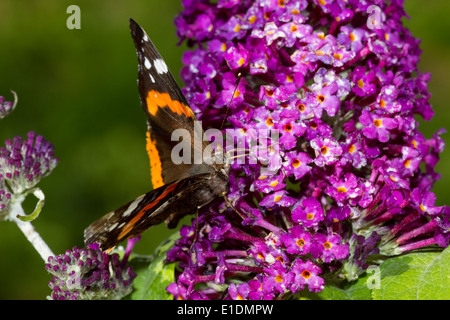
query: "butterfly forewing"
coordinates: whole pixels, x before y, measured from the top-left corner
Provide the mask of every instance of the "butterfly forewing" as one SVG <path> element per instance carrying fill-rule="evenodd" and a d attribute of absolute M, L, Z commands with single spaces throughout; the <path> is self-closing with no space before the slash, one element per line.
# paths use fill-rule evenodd
<path fill-rule="evenodd" d="M 195 125 L 197 119 L 167 66 L 156 48 L 146 33 L 134 20 L 130 19 L 131 34 L 135 45 L 138 59 L 138 85 L 141 104 L 148 118 L 147 149 L 150 159 L 152 182 L 154 188 L 176 180 L 200 173 L 211 172 L 211 168 L 202 164 L 195 163 L 194 158 L 195 154 L 201 154 L 204 146 L 203 139 L 203 131 L 201 127 Z M 184 148 L 190 148 L 190 160 L 175 164 L 172 160 L 172 150 L 177 143 L 187 144 Z M 175 129 L 181 129 L 187 134 L 179 141 L 172 141 L 171 136 Z M 194 144 L 194 137 L 198 137 L 201 141 Z"/>

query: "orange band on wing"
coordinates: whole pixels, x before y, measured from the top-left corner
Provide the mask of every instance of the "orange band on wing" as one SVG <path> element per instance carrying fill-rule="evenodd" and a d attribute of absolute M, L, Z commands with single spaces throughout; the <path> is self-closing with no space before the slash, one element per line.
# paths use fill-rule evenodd
<path fill-rule="evenodd" d="M 175 184 L 170 185 L 165 189 L 163 193 L 154 200 L 139 211 L 122 229 L 119 235 L 118 236 L 117 240 L 121 240 L 123 238 L 128 235 L 139 220 L 141 220 L 143 216 L 163 199 L 176 188 L 177 184 L 178 183 L 173 183 Z"/>
<path fill-rule="evenodd" d="M 193 113 L 191 109 L 180 102 L 176 100 L 172 100 L 168 93 L 162 93 L 152 90 L 150 90 L 147 95 L 147 100 L 146 98 L 148 112 L 153 116 L 155 116 L 159 108 L 169 107 L 171 111 L 181 116 L 184 114 L 188 118 L 193 117 Z"/>
<path fill-rule="evenodd" d="M 159 153 L 156 147 L 155 143 L 156 142 L 151 139 L 150 134 L 151 133 L 147 132 L 147 142 L 146 147 L 147 151 L 150 161 L 151 179 L 153 188 L 155 189 L 163 185 L 165 185 L 164 184 L 162 176 L 162 164 L 160 158 Z"/>

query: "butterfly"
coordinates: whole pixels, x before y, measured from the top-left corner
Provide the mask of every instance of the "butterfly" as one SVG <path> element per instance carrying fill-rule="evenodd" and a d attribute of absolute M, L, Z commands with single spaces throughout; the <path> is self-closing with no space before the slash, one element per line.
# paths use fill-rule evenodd
<path fill-rule="evenodd" d="M 105 215 L 87 227 L 84 232 L 85 245 L 98 243 L 101 249 L 106 251 L 110 250 L 123 240 L 136 237 L 152 226 L 165 221 L 169 228 L 175 227 L 180 219 L 186 215 L 195 213 L 199 209 L 227 192 L 229 168 L 223 152 L 212 153 L 212 158 L 199 161 L 194 160 L 194 154 L 202 154 L 210 143 L 193 139 L 196 134 L 203 138 L 203 129 L 198 124 L 197 119 L 163 59 L 146 33 L 134 20 L 130 18 L 130 30 L 136 49 L 138 60 L 138 86 L 141 105 L 147 117 L 147 126 L 146 147 L 150 162 L 152 184 L 154 189 L 117 209 Z M 172 149 L 179 143 L 186 143 L 185 147 L 190 148 L 190 161 L 175 163 L 172 158 Z M 176 130 L 186 133 L 182 142 L 172 141 L 172 133 Z"/>

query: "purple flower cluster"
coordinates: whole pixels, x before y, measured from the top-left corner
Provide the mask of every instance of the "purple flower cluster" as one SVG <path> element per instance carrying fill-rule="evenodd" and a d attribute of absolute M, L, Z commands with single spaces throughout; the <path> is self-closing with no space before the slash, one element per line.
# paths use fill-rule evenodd
<path fill-rule="evenodd" d="M 41 179 L 49 174 L 57 164 L 58 160 L 53 153 L 53 145 L 47 141 L 41 136 L 37 135 L 33 132 L 29 132 L 27 139 L 23 139 L 19 136 L 5 142 L 5 146 L 0 148 L 0 220 L 9 219 L 8 215 L 13 197 L 19 198 L 24 196 L 24 192 L 30 191 Z M 0 121 L 15 109 L 17 102 L 17 96 L 13 91 L 15 102 L 6 101 L 4 97 L 0 96 Z"/>
<path fill-rule="evenodd" d="M 3 178 L 0 178 L 0 220 L 2 220 L 6 219 L 11 203 L 11 194 L 6 188 Z"/>
<path fill-rule="evenodd" d="M 226 117 L 226 124 L 244 134 L 260 129 L 279 130 L 279 140 L 269 142 L 274 155 L 256 164 L 234 163 L 231 168 L 227 203 L 216 203 L 201 211 L 191 226 L 181 227 L 181 237 L 166 258 L 179 264 L 176 281 L 167 288 L 178 299 L 271 299 L 285 297 L 303 290 L 320 291 L 325 287 L 324 277 L 335 277 L 356 280 L 373 261 L 374 255 L 390 256 L 431 245 L 448 246 L 450 239 L 450 213 L 447 206 L 436 206 L 432 186 L 439 177 L 434 168 L 444 147 L 440 130 L 428 140 L 421 134 L 414 116 L 419 114 L 427 121 L 433 116 L 427 89 L 428 74 L 421 73 L 417 67 L 420 54 L 419 43 L 400 22 L 405 14 L 401 0 L 239 0 L 183 0 L 184 10 L 175 21 L 180 39 L 194 48 L 183 56 L 182 78 L 186 84 L 184 92 L 204 126 L 219 128 Z M 381 10 L 381 25 L 371 29 L 366 25 L 369 5 L 377 5 Z"/>
<path fill-rule="evenodd" d="M 1 96 L 0 97 L 0 120 L 2 119 L 11 113 L 15 109 L 17 102 L 17 97 L 15 93 L 13 92 L 15 99 L 14 103 L 10 101 L 6 101 L 5 97 Z"/>
<path fill-rule="evenodd" d="M 3 186 L 8 186 L 3 191 L 19 194 L 34 187 L 41 179 L 49 174 L 57 166 L 58 161 L 53 152 L 54 148 L 52 144 L 47 141 L 41 136 L 37 135 L 33 132 L 28 132 L 27 139 L 23 139 L 19 136 L 11 140 L 5 140 L 5 146 L 0 148 L 0 180 L 2 180 Z"/>
<path fill-rule="evenodd" d="M 65 254 L 49 257 L 46 269 L 49 273 L 53 274 L 53 279 L 48 283 L 53 292 L 48 298 L 52 300 L 65 300 L 120 299 L 130 293 L 132 288 L 131 285 L 136 275 L 130 268 L 124 268 L 117 253 L 110 255 L 101 251 L 98 245 L 92 245 L 85 249 L 80 249 L 75 247 L 71 250 L 67 250 Z"/>

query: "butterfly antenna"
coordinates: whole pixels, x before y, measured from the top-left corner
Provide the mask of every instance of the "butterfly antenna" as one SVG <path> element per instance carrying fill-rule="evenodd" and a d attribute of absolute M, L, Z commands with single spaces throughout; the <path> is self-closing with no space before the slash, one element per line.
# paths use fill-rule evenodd
<path fill-rule="evenodd" d="M 230 100 L 227 105 L 225 113 L 220 129 L 221 130 L 223 129 L 225 122 L 228 116 L 228 113 L 232 102 L 235 97 L 237 90 L 238 86 L 242 77 L 242 73 L 240 72 L 239 71 L 236 82 L 231 99 Z"/>
<path fill-rule="evenodd" d="M 227 150 L 226 153 L 226 159 L 230 160 L 239 158 L 244 157 L 251 156 L 255 152 L 248 148 L 232 148 L 234 149 Z M 281 142 L 277 141 L 275 142 L 269 146 L 265 147 L 259 147 L 255 150 L 258 151 L 265 150 L 269 150 L 274 146 L 280 143 Z M 238 151 L 238 154 L 233 154 Z M 239 152 L 243 152 L 244 153 L 239 153 Z"/>

